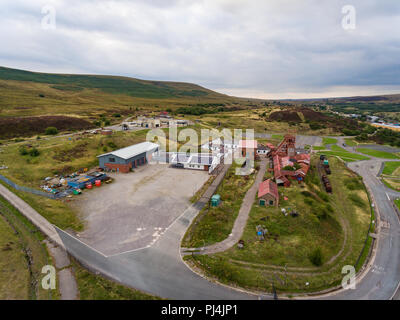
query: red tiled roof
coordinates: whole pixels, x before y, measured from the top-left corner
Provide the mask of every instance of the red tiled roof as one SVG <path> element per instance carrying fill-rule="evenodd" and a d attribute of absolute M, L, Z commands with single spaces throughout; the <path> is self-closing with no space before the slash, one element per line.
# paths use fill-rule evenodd
<path fill-rule="evenodd" d="M 258 144 L 257 140 L 241 140 L 239 143 L 239 148 L 258 149 Z"/>
<path fill-rule="evenodd" d="M 278 155 L 277 155 L 275 156 L 274 156 L 273 160 L 274 170 L 274 174 L 275 178 L 279 178 L 281 175 L 281 168 L 280 159 Z"/>
<path fill-rule="evenodd" d="M 277 185 L 270 179 L 260 183 L 258 192 L 258 196 L 259 198 L 267 194 L 271 194 L 275 199 L 278 199 L 279 197 Z"/>
<path fill-rule="evenodd" d="M 310 161 L 310 154 L 299 154 L 295 156 L 296 160 L 299 161 L 303 160 Z"/>
<path fill-rule="evenodd" d="M 300 169 L 295 172 L 299 172 L 298 173 L 303 175 L 306 176 L 308 172 L 310 167 L 309 166 L 309 165 L 302 163 L 300 164 L 301 168 L 302 169 Z"/>

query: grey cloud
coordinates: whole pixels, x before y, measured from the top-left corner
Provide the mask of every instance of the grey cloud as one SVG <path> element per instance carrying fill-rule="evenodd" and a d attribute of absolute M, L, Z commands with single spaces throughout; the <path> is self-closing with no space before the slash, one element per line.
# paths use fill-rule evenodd
<path fill-rule="evenodd" d="M 170 80 L 194 82 L 213 89 L 222 90 L 227 93 L 236 92 L 248 96 L 283 97 L 295 93 L 335 93 L 336 88 L 354 93 L 380 90 L 384 93 L 398 86 L 400 93 L 400 3 L 396 0 L 352 0 L 357 10 L 357 28 L 353 31 L 344 31 L 341 26 L 342 15 L 341 8 L 349 1 L 291 0 L 251 1 L 239 0 L 209 0 L 187 1 L 182 0 L 86 1 L 47 0 L 41 1 L 3 0 L 0 15 L 0 28 L 7 31 L 0 34 L 0 65 L 41 71 L 70 72 L 123 75 L 148 79 Z M 57 10 L 57 29 L 45 31 L 40 26 L 42 5 L 54 5 Z"/>

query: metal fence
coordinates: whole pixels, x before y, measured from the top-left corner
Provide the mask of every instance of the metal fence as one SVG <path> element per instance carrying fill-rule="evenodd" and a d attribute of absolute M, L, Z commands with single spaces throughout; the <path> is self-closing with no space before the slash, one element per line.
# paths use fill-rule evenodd
<path fill-rule="evenodd" d="M 40 196 L 41 196 L 52 199 L 58 199 L 66 195 L 62 194 L 54 194 L 48 193 L 38 190 L 36 190 L 32 188 L 21 186 L 18 185 L 7 178 L 1 175 L 0 176 L 0 180 L 4 181 L 6 183 L 13 188 L 20 191 L 26 192 Z"/>

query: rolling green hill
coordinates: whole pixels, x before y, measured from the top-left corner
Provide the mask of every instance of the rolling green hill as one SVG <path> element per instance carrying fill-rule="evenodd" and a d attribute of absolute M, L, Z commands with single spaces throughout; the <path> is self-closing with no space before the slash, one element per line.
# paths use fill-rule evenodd
<path fill-rule="evenodd" d="M 152 81 L 148 81 L 124 77 L 89 75 L 76 75 L 54 74 L 32 72 L 0 67 L 0 80 L 8 80 L 30 82 L 36 83 L 49 84 L 51 88 L 62 91 L 67 91 L 78 92 L 87 89 L 97 89 L 109 94 L 122 94 L 134 97 L 143 98 L 154 98 L 161 99 L 185 97 L 199 97 L 218 96 L 223 99 L 224 95 L 217 93 L 194 84 L 173 82 Z"/>
<path fill-rule="evenodd" d="M 39 73 L 0 67 L 0 118 L 43 116 L 70 116 L 83 118 L 92 122 L 102 114 L 112 117 L 112 115 L 118 113 L 123 116 L 134 115 L 138 113 L 145 114 L 152 111 L 162 111 L 168 109 L 175 110 L 182 107 L 189 107 L 201 105 L 224 105 L 228 107 L 233 106 L 250 106 L 254 103 L 261 103 L 233 97 L 218 93 L 195 84 L 178 82 L 149 81 L 125 77 L 96 75 L 78 75 Z"/>

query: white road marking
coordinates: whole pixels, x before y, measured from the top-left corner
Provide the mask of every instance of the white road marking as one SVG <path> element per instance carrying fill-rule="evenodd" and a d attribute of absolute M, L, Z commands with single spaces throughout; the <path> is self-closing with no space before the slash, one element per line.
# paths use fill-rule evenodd
<path fill-rule="evenodd" d="M 389 196 L 387 192 L 386 195 L 389 201 L 391 201 L 390 197 Z"/>

